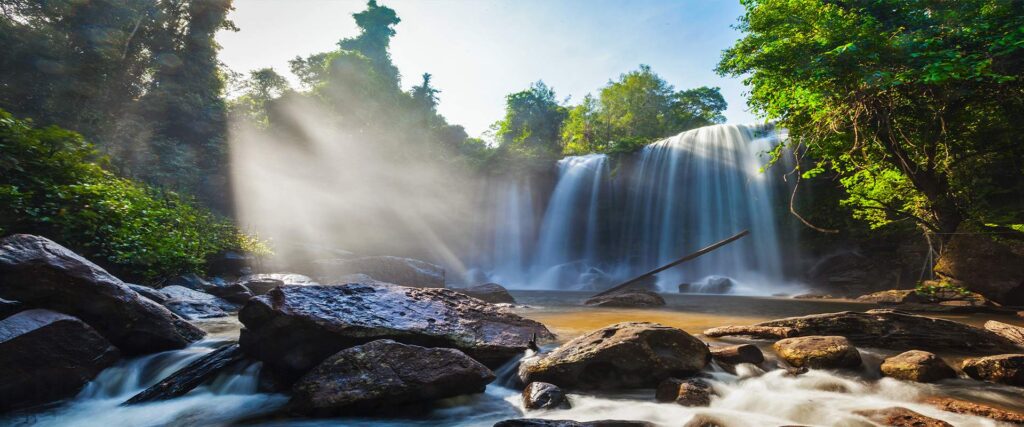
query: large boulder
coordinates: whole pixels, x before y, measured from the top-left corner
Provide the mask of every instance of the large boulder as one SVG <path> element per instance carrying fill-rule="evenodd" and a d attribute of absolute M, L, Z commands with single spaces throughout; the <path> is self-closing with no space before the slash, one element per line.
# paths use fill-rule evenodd
<path fill-rule="evenodd" d="M 187 319 L 193 320 L 228 316 L 228 312 L 237 310 L 238 306 L 227 301 L 212 295 L 180 286 L 176 285 L 161 288 L 159 292 L 166 297 L 162 304 L 174 313 Z"/>
<path fill-rule="evenodd" d="M 993 320 L 989 320 L 984 325 L 985 329 L 1001 336 L 1020 346 L 1024 346 L 1024 327 L 1017 326 Z"/>
<path fill-rule="evenodd" d="M 957 377 L 956 372 L 938 356 L 933 353 L 917 350 L 911 350 L 885 359 L 880 367 L 883 375 L 901 380 L 919 382 L 932 382 Z"/>
<path fill-rule="evenodd" d="M 589 306 L 606 307 L 640 308 L 647 307 L 660 307 L 666 304 L 665 300 L 657 293 L 645 290 L 628 289 L 621 291 L 594 297 L 585 301 L 584 304 Z"/>
<path fill-rule="evenodd" d="M 314 262 L 319 276 L 324 283 L 341 281 L 343 277 L 356 274 L 365 274 L 376 280 L 401 286 L 424 288 L 443 288 L 445 284 L 445 270 L 440 266 L 416 259 L 391 256 L 370 256 L 364 257 L 341 259 L 322 260 Z"/>
<path fill-rule="evenodd" d="M 902 350 L 921 349 L 931 351 L 966 351 L 982 354 L 998 354 L 1018 351 L 1017 346 L 1007 339 L 990 331 L 949 320 L 920 316 L 893 310 L 882 309 L 863 312 L 844 312 L 819 314 L 768 321 L 749 326 L 730 326 L 705 330 L 704 335 L 711 337 L 748 335 L 763 338 L 782 338 L 818 335 L 836 335 L 845 337 L 855 344 L 872 347 Z"/>
<path fill-rule="evenodd" d="M 573 389 L 653 388 L 666 378 L 688 376 L 701 370 L 710 362 L 710 352 L 705 344 L 684 331 L 654 323 L 640 322 L 627 322 L 613 325 L 587 333 L 568 342 L 537 360 L 521 364 L 519 374 L 523 383 L 542 381 Z"/>
<path fill-rule="evenodd" d="M 0 321 L 0 405 L 0 412 L 42 404 L 73 396 L 101 371 L 116 362 L 119 356 L 117 349 L 91 327 L 74 317 L 42 309 L 32 309 L 19 313 Z"/>
<path fill-rule="evenodd" d="M 532 382 L 526 386 L 522 393 L 523 403 L 524 408 L 529 409 L 570 409 L 571 405 L 565 394 L 559 387 L 549 383 L 541 382 Z"/>
<path fill-rule="evenodd" d="M 942 277 L 960 282 L 968 289 L 981 294 L 999 303 L 1009 305 L 1024 305 L 1024 241 L 1000 237 L 996 237 L 974 224 L 964 223 L 943 247 L 942 254 L 933 270 Z"/>
<path fill-rule="evenodd" d="M 852 369 L 861 366 L 861 358 L 859 352 L 846 338 L 839 336 L 808 336 L 783 339 L 773 344 L 773 348 L 780 357 L 792 366 L 799 368 L 804 367 L 818 369 Z"/>
<path fill-rule="evenodd" d="M 964 372 L 972 378 L 980 380 L 1018 386 L 1024 386 L 1024 354 L 1005 354 L 1001 355 L 965 359 L 961 367 Z"/>
<path fill-rule="evenodd" d="M 428 348 L 398 343 L 390 340 L 379 340 L 343 350 L 328 358 L 305 375 L 293 387 L 291 407 L 300 413 L 323 416 L 347 412 L 377 412 L 383 409 L 391 409 L 406 404 L 428 401 L 465 394 L 480 393 L 496 377 L 489 369 L 458 350 L 445 348 Z"/>
<path fill-rule="evenodd" d="M 487 283 L 482 285 L 478 285 L 460 289 L 454 289 L 454 290 L 484 301 L 491 303 L 507 303 L 514 304 L 515 300 L 509 292 L 503 287 L 495 283 Z"/>
<path fill-rule="evenodd" d="M 680 379 L 674 378 L 670 378 L 661 382 L 656 389 L 655 397 L 657 401 L 666 402 L 674 402 L 683 406 L 709 406 L 711 402 L 711 398 L 714 393 L 710 384 L 699 378 Z"/>
<path fill-rule="evenodd" d="M 78 317 L 95 329 L 126 354 L 142 354 L 182 348 L 202 337 L 204 332 L 153 301 L 141 296 L 108 272 L 64 247 L 43 237 L 20 234 L 0 239 L 0 297 L 19 301 L 29 306 L 49 309 Z"/>
<path fill-rule="evenodd" d="M 447 289 L 420 289 L 392 285 L 349 284 L 335 286 L 313 285 L 286 285 L 274 289 L 265 295 L 251 299 L 238 314 L 245 327 L 241 332 L 240 343 L 244 351 L 287 376 L 301 374 L 342 349 L 380 339 L 391 339 L 399 342 L 430 347 L 447 347 L 456 348 L 489 366 L 495 367 L 524 352 L 535 335 L 540 340 L 552 339 L 553 335 L 540 323 L 526 319 L 498 307 Z"/>

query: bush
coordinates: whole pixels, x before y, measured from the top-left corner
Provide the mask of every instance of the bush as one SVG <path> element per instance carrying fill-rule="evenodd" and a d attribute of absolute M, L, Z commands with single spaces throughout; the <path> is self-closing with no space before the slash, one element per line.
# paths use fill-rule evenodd
<path fill-rule="evenodd" d="M 104 168 L 105 159 L 98 157 L 93 146 L 76 133 L 56 127 L 35 128 L 30 121 L 17 119 L 0 109 L 0 234 L 27 233 L 46 236 L 70 248 L 127 279 L 146 281 L 187 272 L 202 272 L 209 256 L 229 250 L 265 253 L 270 251 L 263 243 L 238 231 L 231 221 L 199 206 L 191 199 L 117 176 Z"/>

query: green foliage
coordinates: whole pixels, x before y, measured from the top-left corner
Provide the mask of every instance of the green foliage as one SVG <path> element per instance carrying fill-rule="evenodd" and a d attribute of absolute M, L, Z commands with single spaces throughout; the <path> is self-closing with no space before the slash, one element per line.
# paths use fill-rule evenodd
<path fill-rule="evenodd" d="M 947 280 L 940 281 L 924 281 L 918 284 L 915 289 L 915 293 L 933 299 L 948 299 L 956 297 L 972 296 L 973 292 L 961 286 Z"/>
<path fill-rule="evenodd" d="M 43 235 L 67 246 L 130 280 L 150 280 L 184 272 L 201 272 L 209 256 L 225 250 L 249 250 L 261 255 L 269 251 L 267 246 L 258 240 L 238 232 L 230 221 L 198 206 L 194 201 L 171 192 L 158 190 L 128 179 L 117 177 L 94 161 L 97 151 L 78 134 L 56 127 L 34 128 L 30 122 L 16 119 L 10 114 L 0 109 L 0 234 L 26 233 Z"/>
<path fill-rule="evenodd" d="M 717 70 L 723 74 L 743 76 L 751 87 L 750 106 L 789 130 L 792 143 L 803 146 L 817 163 L 816 171 L 827 170 L 839 175 L 850 197 L 844 202 L 875 227 L 908 218 L 925 228 L 949 236 L 965 218 L 1004 223 L 1020 223 L 1024 210 L 1024 144 L 1020 144 L 1024 116 L 1024 3 L 995 0 L 966 0 L 946 3 L 923 0 L 850 0 L 834 2 L 815 0 L 744 0 L 746 11 L 738 27 L 746 35 L 725 52 Z"/>
<path fill-rule="evenodd" d="M 529 157 L 555 157 L 560 153 L 559 134 L 562 123 L 568 115 L 566 108 L 560 105 L 556 99 L 554 90 L 540 81 L 534 83 L 526 90 L 510 94 L 506 98 L 506 111 L 504 119 L 495 124 L 497 137 L 500 145 L 509 147 L 513 151 Z"/>

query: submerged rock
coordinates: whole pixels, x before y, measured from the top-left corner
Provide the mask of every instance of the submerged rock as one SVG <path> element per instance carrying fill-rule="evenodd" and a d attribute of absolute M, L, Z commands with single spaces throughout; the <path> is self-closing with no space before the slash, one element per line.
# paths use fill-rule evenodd
<path fill-rule="evenodd" d="M 1019 346 L 1024 346 L 1024 327 L 1016 326 L 993 320 L 989 320 L 984 325 L 985 329 L 1003 337 Z"/>
<path fill-rule="evenodd" d="M 635 307 L 660 307 L 666 304 L 665 300 L 658 294 L 647 290 L 636 290 L 630 289 L 605 295 L 594 297 L 585 301 L 584 304 L 589 306 L 608 307 L 622 307 L 626 308 Z"/>
<path fill-rule="evenodd" d="M 653 323 L 639 322 L 627 322 L 613 325 L 587 333 L 564 344 L 538 360 L 520 365 L 519 375 L 524 384 L 539 380 L 572 389 L 655 388 L 662 380 L 673 377 L 684 377 L 702 370 L 710 362 L 710 354 L 705 344 L 682 330 Z"/>
<path fill-rule="evenodd" d="M 730 365 L 734 365 L 742 363 L 748 363 L 758 365 L 764 362 L 764 356 L 762 352 L 758 347 L 751 344 L 741 344 L 737 345 L 710 347 L 711 354 L 714 360 L 721 364 Z"/>
<path fill-rule="evenodd" d="M 938 356 L 932 353 L 918 350 L 911 350 L 885 359 L 880 368 L 883 375 L 902 380 L 920 382 L 932 382 L 957 377 L 956 372 Z"/>
<path fill-rule="evenodd" d="M 507 303 L 514 304 L 515 300 L 509 292 L 503 287 L 495 283 L 488 283 L 481 285 L 473 286 L 461 289 L 452 289 L 456 291 L 490 303 Z"/>
<path fill-rule="evenodd" d="M 986 405 L 953 398 L 943 397 L 929 397 L 923 402 L 935 406 L 944 411 L 971 415 L 988 418 L 996 421 L 1005 423 L 1024 424 L 1024 413 L 1015 412 Z"/>
<path fill-rule="evenodd" d="M 863 416 L 883 426 L 900 427 L 953 427 L 953 425 L 941 420 L 929 417 L 903 407 L 892 407 L 883 409 L 858 411 L 854 413 Z"/>
<path fill-rule="evenodd" d="M 527 409 L 568 409 L 572 407 L 565 394 L 559 387 L 549 383 L 541 382 L 532 382 L 526 386 L 522 393 L 523 401 L 523 406 Z"/>
<path fill-rule="evenodd" d="M 324 282 L 336 282 L 342 277 L 355 274 L 365 274 L 376 280 L 401 286 L 425 288 L 443 288 L 445 284 L 445 270 L 440 266 L 416 259 L 391 256 L 372 256 L 344 259 L 322 260 L 315 262 L 317 270 Z"/>
<path fill-rule="evenodd" d="M 377 412 L 383 409 L 391 409 L 406 404 L 428 401 L 465 394 L 480 393 L 496 377 L 488 368 L 457 350 L 444 348 L 428 348 L 398 343 L 390 340 L 379 340 L 340 351 L 327 359 L 305 375 L 294 385 L 291 407 L 299 413 L 324 416 L 347 412 Z"/>
<path fill-rule="evenodd" d="M 961 368 L 967 375 L 974 379 L 1017 386 L 1024 386 L 1024 354 L 1005 354 L 976 358 L 970 358 L 964 360 Z"/>
<path fill-rule="evenodd" d="M 775 320 L 750 326 L 731 326 L 706 330 L 705 335 L 712 337 L 747 335 L 763 338 L 784 338 L 797 336 L 836 335 L 845 337 L 857 345 L 902 350 L 920 349 L 932 351 L 967 351 L 984 354 L 995 354 L 1017 351 L 1018 347 L 1005 338 L 989 331 L 953 321 L 915 315 L 893 310 L 882 309 L 863 312 L 843 312 L 819 314 Z"/>
<path fill-rule="evenodd" d="M 709 406 L 713 392 L 711 385 L 703 380 L 696 378 L 684 379 L 670 378 L 661 382 L 656 389 L 656 400 L 663 402 L 674 402 L 683 406 Z"/>
<path fill-rule="evenodd" d="M 525 419 L 513 419 L 501 421 L 495 424 L 494 427 L 653 427 L 654 425 L 650 423 L 642 421 L 607 420 L 587 421 L 583 422 L 570 420 L 556 420 L 523 418 Z"/>
<path fill-rule="evenodd" d="M 202 337 L 205 333 L 153 301 L 139 295 L 124 283 L 101 268 L 60 245 L 43 237 L 20 234 L 0 239 L 0 297 L 17 300 L 30 306 L 44 308 L 72 315 L 86 322 L 126 354 L 142 354 L 182 348 Z"/>
<path fill-rule="evenodd" d="M 816 369 L 852 369 L 861 366 L 861 358 L 859 352 L 846 338 L 839 336 L 807 336 L 783 339 L 773 344 L 773 348 L 780 357 L 794 367 L 804 367 Z"/>
<path fill-rule="evenodd" d="M 74 396 L 86 384 L 104 369 L 115 363 L 119 357 L 119 351 L 91 327 L 74 317 L 42 309 L 34 309 L 21 312 L 0 321 L 0 412 L 42 404 Z"/>
<path fill-rule="evenodd" d="M 298 376 L 340 350 L 379 339 L 390 339 L 400 342 L 431 347 L 447 347 L 456 348 L 489 366 L 495 367 L 524 352 L 535 335 L 540 340 L 552 339 L 553 335 L 540 323 L 526 319 L 498 307 L 447 289 L 423 289 L 386 285 L 349 284 L 336 286 L 310 285 L 306 286 L 288 285 L 279 287 L 262 296 L 251 299 L 239 313 L 239 319 L 245 326 L 241 333 L 240 343 L 244 351 L 288 376 Z"/>

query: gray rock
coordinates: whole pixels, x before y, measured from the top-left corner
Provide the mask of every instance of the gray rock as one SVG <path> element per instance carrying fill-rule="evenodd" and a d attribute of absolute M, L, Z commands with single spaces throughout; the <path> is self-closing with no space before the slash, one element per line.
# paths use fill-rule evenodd
<path fill-rule="evenodd" d="M 175 285 L 162 288 L 160 292 L 167 298 L 162 304 L 173 312 L 185 318 L 192 320 L 227 316 L 229 312 L 237 310 L 238 306 L 227 301 L 212 295 L 180 286 Z"/>
<path fill-rule="evenodd" d="M 460 289 L 452 289 L 456 291 L 490 303 L 505 303 L 514 304 L 515 300 L 504 287 L 495 283 L 488 283 L 484 284 Z"/>
<path fill-rule="evenodd" d="M 526 409 L 570 409 L 571 405 L 565 394 L 559 387 L 549 383 L 541 382 L 532 382 L 526 386 L 522 393 L 523 400 L 523 404 Z"/>

